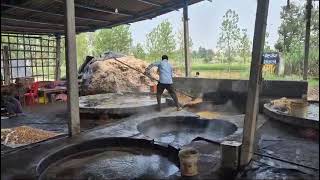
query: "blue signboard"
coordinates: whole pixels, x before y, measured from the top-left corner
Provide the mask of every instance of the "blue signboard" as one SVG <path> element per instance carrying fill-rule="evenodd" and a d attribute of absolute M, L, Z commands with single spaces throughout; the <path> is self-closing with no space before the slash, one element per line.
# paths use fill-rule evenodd
<path fill-rule="evenodd" d="M 263 56 L 263 64 L 278 64 L 280 59 L 279 54 L 280 53 L 274 52 L 267 52 L 269 53 L 264 53 Z"/>

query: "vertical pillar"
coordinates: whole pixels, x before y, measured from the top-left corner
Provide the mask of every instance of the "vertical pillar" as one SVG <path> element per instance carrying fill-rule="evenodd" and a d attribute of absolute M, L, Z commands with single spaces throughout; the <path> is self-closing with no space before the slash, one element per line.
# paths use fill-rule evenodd
<path fill-rule="evenodd" d="M 188 20 L 189 22 L 188 13 L 188 0 L 184 0 L 185 4 L 185 5 L 183 9 L 183 16 L 184 34 L 184 48 L 185 66 L 185 76 L 188 77 L 190 76 L 191 72 L 191 66 L 190 68 L 191 62 L 190 56 L 189 41 L 189 27 Z"/>
<path fill-rule="evenodd" d="M 304 58 L 303 76 L 303 80 L 307 80 L 308 70 L 308 65 L 309 53 L 310 35 L 311 18 L 312 0 L 307 0 L 306 11 L 306 23 L 305 40 Z"/>
<path fill-rule="evenodd" d="M 4 74 L 4 83 L 8 85 L 9 83 L 10 85 L 10 75 L 9 60 L 9 50 L 8 46 L 4 46 L 3 49 L 3 54 L 4 62 L 3 60 Z"/>
<path fill-rule="evenodd" d="M 55 79 L 56 81 L 60 79 L 61 75 L 61 68 L 60 70 L 61 66 L 61 37 L 60 35 L 56 35 L 56 60 L 55 75 Z"/>
<path fill-rule="evenodd" d="M 66 45 L 66 69 L 67 73 L 68 91 L 68 108 L 70 115 L 70 119 L 68 129 L 69 127 L 69 135 L 71 136 L 80 133 L 80 129 L 79 106 L 79 91 L 78 87 L 77 66 L 77 61 L 76 44 L 75 13 L 74 0 L 65 0 L 65 25 L 66 31 L 65 29 L 66 41 L 65 39 Z"/>
<path fill-rule="evenodd" d="M 266 29 L 267 19 L 268 14 L 269 0 L 258 0 L 257 3 L 256 19 L 255 24 L 255 28 L 253 42 L 252 59 L 250 71 L 250 77 L 248 87 L 248 94 L 246 108 L 246 112 L 244 122 L 244 127 L 242 145 L 241 150 L 240 165 L 243 166 L 250 162 L 253 154 L 254 148 L 254 140 L 255 136 L 256 126 L 257 117 L 259 109 L 259 92 L 261 84 L 262 68 L 262 58 L 265 40 Z"/>

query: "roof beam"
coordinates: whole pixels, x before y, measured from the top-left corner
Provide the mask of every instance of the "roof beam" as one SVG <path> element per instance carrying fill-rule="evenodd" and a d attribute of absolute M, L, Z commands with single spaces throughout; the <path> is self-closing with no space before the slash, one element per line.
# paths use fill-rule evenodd
<path fill-rule="evenodd" d="M 151 0 L 137 0 L 137 1 L 147 4 L 154 6 L 161 7 L 163 7 L 163 5 L 158 3 L 156 3 Z"/>
<path fill-rule="evenodd" d="M 109 8 L 107 9 L 105 8 L 101 9 L 103 8 L 91 7 L 86 5 L 75 3 L 75 7 L 82 8 L 94 11 L 106 13 L 111 14 L 119 15 L 123 16 L 127 16 L 131 17 L 134 15 L 127 12 L 117 12 L 114 10 Z M 53 0 L 60 3 L 64 3 L 66 1 L 62 0 Z"/>
<path fill-rule="evenodd" d="M 29 23 L 33 23 L 41 25 L 51 25 L 64 27 L 64 24 L 55 23 L 45 22 L 33 20 L 22 19 L 18 19 L 9 17 L 1 17 L 1 21 L 15 21 Z M 88 26 L 82 26 L 81 27 L 80 25 L 75 27 L 79 28 L 91 28 Z"/>
<path fill-rule="evenodd" d="M 154 6 L 160 7 L 164 7 L 164 5 L 159 3 L 157 3 L 151 0 L 137 0 L 137 1 L 147 4 Z M 170 10 L 174 10 L 178 11 L 178 10 L 173 8 L 169 8 Z"/>
<path fill-rule="evenodd" d="M 5 28 L 13 28 L 16 30 L 14 31 L 19 31 L 19 30 L 23 32 L 25 31 L 23 30 L 28 31 L 30 30 L 35 31 L 41 31 L 39 32 L 49 31 L 53 33 L 56 32 L 64 32 L 64 30 L 62 29 L 50 29 L 46 28 L 28 27 L 15 26 L 7 25 L 1 25 L 1 29 L 4 29 L 5 32 Z"/>
<path fill-rule="evenodd" d="M 128 24 L 134 21 L 145 19 L 152 19 L 149 17 L 155 14 L 155 11 L 153 10 L 151 11 L 146 11 L 148 12 L 141 13 L 123 22 L 118 22 L 114 23 L 107 27 L 109 27 L 109 28 L 123 24 Z M 180 3 L 176 3 L 172 4 L 172 3 L 168 5 L 164 5 L 163 7 L 159 7 L 159 10 L 163 11 L 167 11 L 170 10 L 175 9 L 175 10 L 184 6 L 184 2 Z"/>
<path fill-rule="evenodd" d="M 46 14 L 48 15 L 55 16 L 64 17 L 64 14 L 56 13 L 54 13 L 50 12 L 37 9 L 30 8 L 26 7 L 18 6 L 19 5 L 14 5 L 3 3 L 1 3 L 1 6 L 10 7 L 10 8 L 14 8 L 22 10 L 29 11 L 33 12 Z M 93 18 L 77 17 L 79 16 L 75 17 L 76 19 L 83 20 L 94 21 L 98 22 L 111 23 L 110 21 L 105 20 L 91 19 Z"/>

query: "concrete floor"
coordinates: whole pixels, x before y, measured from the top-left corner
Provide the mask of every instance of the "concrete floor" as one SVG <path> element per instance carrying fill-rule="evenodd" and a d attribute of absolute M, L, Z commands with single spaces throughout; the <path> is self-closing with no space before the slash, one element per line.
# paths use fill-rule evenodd
<path fill-rule="evenodd" d="M 268 120 L 258 131 L 256 138 L 256 148 L 255 152 L 257 153 L 250 164 L 243 173 L 242 178 L 245 179 L 248 177 L 255 179 L 259 179 L 263 176 L 267 176 L 273 179 L 280 179 L 284 178 L 293 179 L 319 179 L 319 140 L 305 138 L 301 133 L 303 129 L 299 128 L 295 128 L 289 125 L 273 120 Z"/>
<path fill-rule="evenodd" d="M 146 114 L 135 115 L 91 129 L 71 138 L 63 137 L 58 138 L 36 144 L 5 154 L 1 154 L 1 179 L 10 179 L 10 177 L 22 177 L 25 179 L 35 179 L 37 175 L 36 168 L 41 159 L 54 152 L 69 145 L 76 144 L 97 138 L 108 137 L 129 137 L 151 139 L 140 133 L 137 129 L 137 125 L 146 120 L 158 117 L 195 116 L 193 113 L 184 111 L 176 112 L 174 108 L 167 108 L 160 112 L 149 112 Z M 263 115 L 259 115 L 257 143 L 257 152 L 261 154 L 266 153 L 271 154 L 275 157 L 318 169 L 319 169 L 319 141 L 307 140 L 298 135 L 296 130 L 281 123 L 272 121 L 267 121 Z M 66 132 L 66 104 L 55 104 L 41 107 L 34 107 L 35 113 L 28 114 L 29 110 L 27 110 L 27 117 L 7 120 L 2 120 L 1 123 L 2 128 L 8 128 L 27 124 L 31 126 L 47 130 L 54 130 Z M 192 142 L 188 144 L 169 144 L 173 147 L 179 149 L 192 146 L 200 151 L 199 170 L 200 174 L 197 179 L 228 179 L 227 174 L 220 171 L 220 160 L 221 156 L 219 144 L 201 140 Z M 248 179 L 255 179 L 265 172 L 262 168 L 282 168 L 297 169 L 306 174 L 304 177 L 318 177 L 318 171 L 294 165 L 265 157 L 255 156 L 253 161 L 242 174 L 239 178 Z M 221 118 L 237 125 L 238 129 L 234 134 L 225 138 L 225 140 L 231 140 L 242 141 L 243 115 L 236 116 L 228 116 Z M 276 173 L 271 172 L 271 178 L 273 174 L 276 178 Z"/>
<path fill-rule="evenodd" d="M 20 116 L 14 117 L 9 119 L 1 120 L 1 128 L 12 128 L 24 125 L 45 130 L 52 131 L 60 133 L 67 133 L 68 130 L 67 125 L 67 107 L 66 103 L 56 103 L 54 104 L 40 105 L 28 106 L 24 106 L 23 109 L 25 116 Z"/>

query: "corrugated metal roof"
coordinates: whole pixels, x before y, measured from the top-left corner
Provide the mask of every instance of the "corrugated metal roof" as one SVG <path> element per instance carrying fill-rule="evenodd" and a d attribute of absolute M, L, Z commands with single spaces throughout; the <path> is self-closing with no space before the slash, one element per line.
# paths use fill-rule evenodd
<path fill-rule="evenodd" d="M 103 28 L 110 28 L 118 25 L 131 23 L 152 18 L 181 8 L 184 6 L 184 0 L 75 0 L 76 29 L 77 33 L 82 32 L 92 31 Z M 20 32 L 46 34 L 64 34 L 64 0 L 1 0 L 1 32 Z M 189 0 L 189 5 L 199 2 L 203 0 Z"/>

